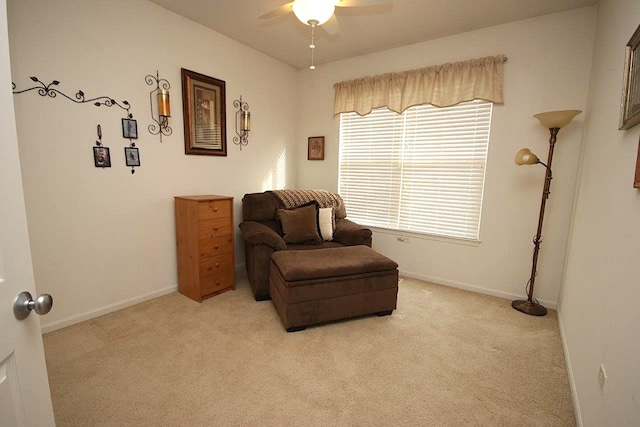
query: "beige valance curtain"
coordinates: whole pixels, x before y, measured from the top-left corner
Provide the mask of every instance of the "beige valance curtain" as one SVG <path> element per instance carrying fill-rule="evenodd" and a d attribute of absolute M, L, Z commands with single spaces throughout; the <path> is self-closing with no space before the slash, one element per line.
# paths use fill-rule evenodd
<path fill-rule="evenodd" d="M 438 107 L 445 107 L 476 99 L 486 100 L 499 104 L 503 103 L 503 71 L 504 55 L 488 57 L 428 67 L 397 73 L 390 73 L 335 83 L 334 114 L 353 111 L 361 115 L 366 115 L 376 108 L 385 107 L 400 114 L 412 105 L 431 104 Z"/>

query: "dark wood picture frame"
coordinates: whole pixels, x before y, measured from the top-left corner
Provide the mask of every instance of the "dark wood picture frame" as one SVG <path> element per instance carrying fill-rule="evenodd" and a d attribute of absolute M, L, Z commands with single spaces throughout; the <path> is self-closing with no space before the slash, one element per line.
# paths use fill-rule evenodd
<path fill-rule="evenodd" d="M 139 152 L 138 148 L 134 147 L 125 147 L 124 150 L 125 152 L 126 166 L 140 166 L 140 159 Z"/>
<path fill-rule="evenodd" d="M 123 138 L 130 139 L 137 139 L 138 137 L 137 125 L 137 121 L 134 119 L 122 118 L 122 126 Z"/>
<path fill-rule="evenodd" d="M 226 105 L 225 82 L 199 73 L 181 68 L 184 122 L 185 154 L 227 156 L 226 129 Z"/>
<path fill-rule="evenodd" d="M 626 130 L 631 128 L 640 122 L 640 28 L 640 24 L 626 46 L 626 54 L 623 84 L 623 96 L 621 104 L 621 112 L 619 130 Z"/>
<path fill-rule="evenodd" d="M 308 137 L 308 160 L 324 160 L 325 154 L 325 136 L 317 136 L 313 137 Z"/>
<path fill-rule="evenodd" d="M 94 161 L 95 167 L 99 167 L 103 168 L 107 167 L 111 167 L 110 151 L 108 147 L 100 146 L 94 146 L 93 149 Z"/>

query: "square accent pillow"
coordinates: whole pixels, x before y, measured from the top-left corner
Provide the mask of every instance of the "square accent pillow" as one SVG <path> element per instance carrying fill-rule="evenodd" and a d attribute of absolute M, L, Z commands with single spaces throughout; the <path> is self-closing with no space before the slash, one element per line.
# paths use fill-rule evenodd
<path fill-rule="evenodd" d="M 335 224 L 333 208 L 320 208 L 319 211 L 318 222 L 318 226 L 322 240 L 327 241 L 333 240 L 333 234 L 335 230 Z"/>
<path fill-rule="evenodd" d="M 286 243 L 319 243 L 322 241 L 318 231 L 318 207 L 317 203 L 313 202 L 293 209 L 277 208 L 277 215 L 279 221 L 280 221 L 283 233 L 283 238 Z"/>

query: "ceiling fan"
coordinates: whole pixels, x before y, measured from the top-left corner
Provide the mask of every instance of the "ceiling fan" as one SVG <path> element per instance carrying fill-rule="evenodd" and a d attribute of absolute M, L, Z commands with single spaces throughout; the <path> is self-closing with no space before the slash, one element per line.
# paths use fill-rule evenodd
<path fill-rule="evenodd" d="M 315 48 L 315 28 L 320 26 L 331 35 L 336 35 L 339 31 L 339 25 L 334 12 L 336 7 L 356 7 L 371 6 L 391 3 L 391 0 L 295 0 L 269 11 L 258 17 L 261 19 L 268 19 L 283 15 L 292 12 L 304 24 L 310 26 L 312 31 L 310 48 L 312 49 L 312 56 L 310 69 L 315 69 L 313 53 Z"/>

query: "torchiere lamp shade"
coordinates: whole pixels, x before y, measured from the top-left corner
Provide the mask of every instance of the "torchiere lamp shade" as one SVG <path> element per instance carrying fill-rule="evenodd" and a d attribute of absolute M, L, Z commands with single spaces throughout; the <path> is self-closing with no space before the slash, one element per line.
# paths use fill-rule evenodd
<path fill-rule="evenodd" d="M 582 112 L 581 110 L 562 110 L 558 111 L 553 111 L 535 114 L 533 117 L 537 118 L 541 123 L 544 126 L 549 129 L 557 128 L 561 128 L 565 126 L 576 116 Z"/>

